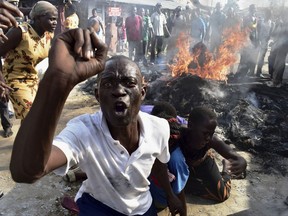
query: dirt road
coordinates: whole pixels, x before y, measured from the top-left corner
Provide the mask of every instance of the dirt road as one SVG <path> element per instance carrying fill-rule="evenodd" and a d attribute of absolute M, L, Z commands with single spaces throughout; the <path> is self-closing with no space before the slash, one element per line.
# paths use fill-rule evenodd
<path fill-rule="evenodd" d="M 263 159 L 257 157 L 248 152 L 239 152 L 248 160 L 248 170 L 246 179 L 242 180 L 232 180 L 232 193 L 229 199 L 225 203 L 218 204 L 193 196 L 187 195 L 188 211 L 188 215 L 207 216 L 205 215 L 220 216 L 230 215 L 241 216 L 288 216 L 288 206 L 283 203 L 288 195 L 288 187 L 287 174 L 280 173 L 276 170 L 270 170 L 268 171 L 263 168 Z M 0 138 L 0 190 L 4 191 L 4 196 L 0 200 L 0 215 L 7 216 L 54 216 L 71 215 L 68 211 L 62 208 L 59 203 L 59 199 L 65 194 L 74 196 L 79 186 L 79 183 L 66 183 L 61 177 L 51 174 L 32 185 L 22 184 L 15 184 L 12 180 L 9 171 L 9 163 L 13 141 L 19 125 L 19 121 L 14 120 L 14 128 L 13 126 L 14 135 L 9 138 Z M 73 117 L 83 113 L 90 113 L 94 112 L 99 108 L 93 96 L 85 94 L 77 88 L 71 92 L 65 107 L 56 132 L 58 132 L 63 128 L 68 120 Z M 283 157 L 280 166 L 288 166 L 288 159 Z M 167 210 L 158 214 L 163 216 L 168 214 Z"/>

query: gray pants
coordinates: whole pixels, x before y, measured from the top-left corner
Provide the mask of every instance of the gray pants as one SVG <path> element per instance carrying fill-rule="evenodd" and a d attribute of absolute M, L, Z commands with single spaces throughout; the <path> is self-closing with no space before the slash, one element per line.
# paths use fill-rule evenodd
<path fill-rule="evenodd" d="M 136 62 L 138 62 L 140 60 L 142 53 L 141 41 L 128 41 L 129 47 L 129 58 L 130 58 Z"/>

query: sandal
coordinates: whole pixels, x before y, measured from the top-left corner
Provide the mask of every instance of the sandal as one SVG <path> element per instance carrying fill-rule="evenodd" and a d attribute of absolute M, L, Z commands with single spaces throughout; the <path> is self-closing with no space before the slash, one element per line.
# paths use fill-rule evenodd
<path fill-rule="evenodd" d="M 66 209 L 75 214 L 79 214 L 79 209 L 76 202 L 75 203 L 74 199 L 68 196 L 64 196 L 61 200 L 61 206 Z"/>

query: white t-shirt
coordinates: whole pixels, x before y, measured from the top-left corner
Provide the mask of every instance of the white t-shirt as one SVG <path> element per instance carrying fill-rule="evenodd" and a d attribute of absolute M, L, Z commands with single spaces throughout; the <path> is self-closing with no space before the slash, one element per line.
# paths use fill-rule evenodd
<path fill-rule="evenodd" d="M 62 150 L 67 158 L 67 165 L 55 170 L 56 174 L 62 175 L 66 174 L 70 167 L 76 164 L 88 175 L 88 180 L 84 181 L 76 196 L 76 200 L 81 197 L 84 192 L 88 193 L 97 200 L 121 213 L 128 215 L 139 215 L 143 214 L 148 210 L 152 203 L 152 198 L 149 189 L 149 182 L 147 178 L 150 174 L 154 162 L 157 157 L 163 163 L 168 163 L 170 156 L 168 146 L 168 142 L 170 134 L 169 130 L 169 126 L 166 120 L 141 112 L 139 113 L 140 133 L 139 146 L 137 150 L 130 155 L 125 148 L 121 145 L 119 141 L 113 139 L 110 133 L 105 119 L 102 112 L 100 111 L 94 114 L 84 114 L 69 121 L 65 129 L 54 139 L 53 144 Z"/>
<path fill-rule="evenodd" d="M 158 12 L 154 12 L 151 17 L 151 22 L 153 27 L 154 33 L 157 36 L 164 36 L 164 29 L 163 29 L 167 22 L 166 23 L 166 18 L 164 14 L 162 13 L 159 14 Z"/>

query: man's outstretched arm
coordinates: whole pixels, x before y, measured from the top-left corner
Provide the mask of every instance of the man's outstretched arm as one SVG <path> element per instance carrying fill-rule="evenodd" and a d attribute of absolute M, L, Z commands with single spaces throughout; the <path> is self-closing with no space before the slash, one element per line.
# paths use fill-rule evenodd
<path fill-rule="evenodd" d="M 27 116 L 22 123 L 14 142 L 11 159 L 10 168 L 13 179 L 17 182 L 31 183 L 35 181 L 51 171 L 65 164 L 66 158 L 63 152 L 56 147 L 52 147 L 52 143 L 56 127 L 66 100 L 70 92 L 74 86 L 90 77 L 99 73 L 103 70 L 107 54 L 107 50 L 106 45 L 99 40 L 95 34 L 88 30 L 78 29 L 73 29 L 58 36 L 54 41 L 49 54 L 49 66 L 42 80 L 39 85 L 39 88 L 32 106 Z"/>
<path fill-rule="evenodd" d="M 161 186 L 165 192 L 167 197 L 167 201 L 170 212 L 172 216 L 178 214 L 181 216 L 186 216 L 187 214 L 186 203 L 185 199 L 177 197 L 173 191 L 173 190 L 170 184 L 167 172 L 168 171 L 167 166 L 167 165 L 162 163 L 160 160 L 156 159 L 153 166 L 151 174 L 155 176 Z"/>

